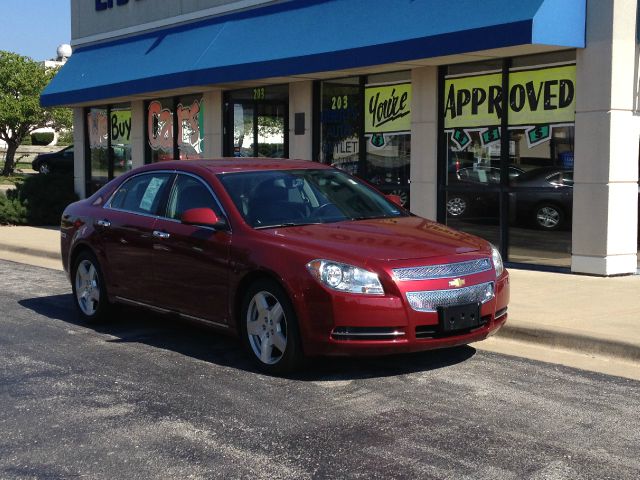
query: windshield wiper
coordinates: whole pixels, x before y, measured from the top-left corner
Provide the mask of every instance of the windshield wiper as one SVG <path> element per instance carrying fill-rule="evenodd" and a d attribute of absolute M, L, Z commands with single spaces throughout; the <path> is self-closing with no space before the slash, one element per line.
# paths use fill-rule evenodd
<path fill-rule="evenodd" d="M 324 223 L 324 222 L 306 222 L 300 223 L 289 222 L 285 223 L 278 224 L 270 225 L 257 226 L 253 228 L 256 229 L 279 228 L 288 227 L 304 226 L 309 225 L 316 225 Z"/>

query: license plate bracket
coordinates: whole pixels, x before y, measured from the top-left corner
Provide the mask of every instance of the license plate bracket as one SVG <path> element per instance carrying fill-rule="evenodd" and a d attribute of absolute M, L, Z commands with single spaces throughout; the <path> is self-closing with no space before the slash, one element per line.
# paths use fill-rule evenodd
<path fill-rule="evenodd" d="M 480 303 L 471 303 L 469 304 L 458 305 L 443 307 L 438 307 L 439 323 L 443 332 L 449 332 L 461 330 L 478 327 L 480 324 Z"/>

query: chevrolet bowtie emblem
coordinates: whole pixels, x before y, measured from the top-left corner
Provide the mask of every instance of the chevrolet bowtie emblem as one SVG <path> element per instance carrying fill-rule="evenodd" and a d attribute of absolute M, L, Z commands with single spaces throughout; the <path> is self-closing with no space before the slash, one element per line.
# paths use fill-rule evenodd
<path fill-rule="evenodd" d="M 466 282 L 465 281 L 464 279 L 460 278 L 456 278 L 456 279 L 449 281 L 449 286 L 458 288 L 464 286 Z"/>

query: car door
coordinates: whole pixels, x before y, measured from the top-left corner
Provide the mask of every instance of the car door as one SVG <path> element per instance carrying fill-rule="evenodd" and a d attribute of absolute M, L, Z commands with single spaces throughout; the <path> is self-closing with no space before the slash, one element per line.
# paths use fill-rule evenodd
<path fill-rule="evenodd" d="M 153 233 L 156 221 L 156 216 L 174 173 L 164 171 L 144 173 L 130 178 L 120 186 L 103 210 L 103 217 L 96 220 L 96 229 L 99 233 L 107 260 L 107 271 L 114 294 L 125 299 L 152 305 L 155 298 L 153 291 L 153 281 L 151 266 L 153 242 Z"/>
<path fill-rule="evenodd" d="M 223 211 L 210 186 L 201 178 L 185 173 L 179 173 L 176 178 L 168 196 L 164 216 L 158 219 L 155 228 L 156 236 L 153 240 L 153 266 L 159 306 L 182 313 L 186 315 L 222 324 L 228 324 L 228 304 L 229 252 L 231 240 L 231 233 L 229 229 L 223 228 L 218 229 L 182 224 L 180 219 L 183 212 L 192 208 L 210 208 L 221 218 L 225 218 Z"/>

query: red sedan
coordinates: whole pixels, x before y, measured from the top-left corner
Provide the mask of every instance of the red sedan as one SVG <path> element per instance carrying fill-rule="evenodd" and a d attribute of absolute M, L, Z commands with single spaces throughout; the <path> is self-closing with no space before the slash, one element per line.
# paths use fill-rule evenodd
<path fill-rule="evenodd" d="M 310 161 L 235 159 L 163 162 L 135 169 L 111 182 L 90 197 L 66 207 L 61 223 L 62 261 L 72 284 L 74 300 L 83 319 L 90 322 L 109 320 L 114 303 L 141 306 L 203 322 L 241 337 L 258 366 L 268 371 L 282 373 L 297 367 L 305 356 L 407 352 L 461 345 L 484 339 L 506 323 L 510 283 L 498 250 L 486 241 L 411 214 L 362 181 L 342 171 Z"/>

